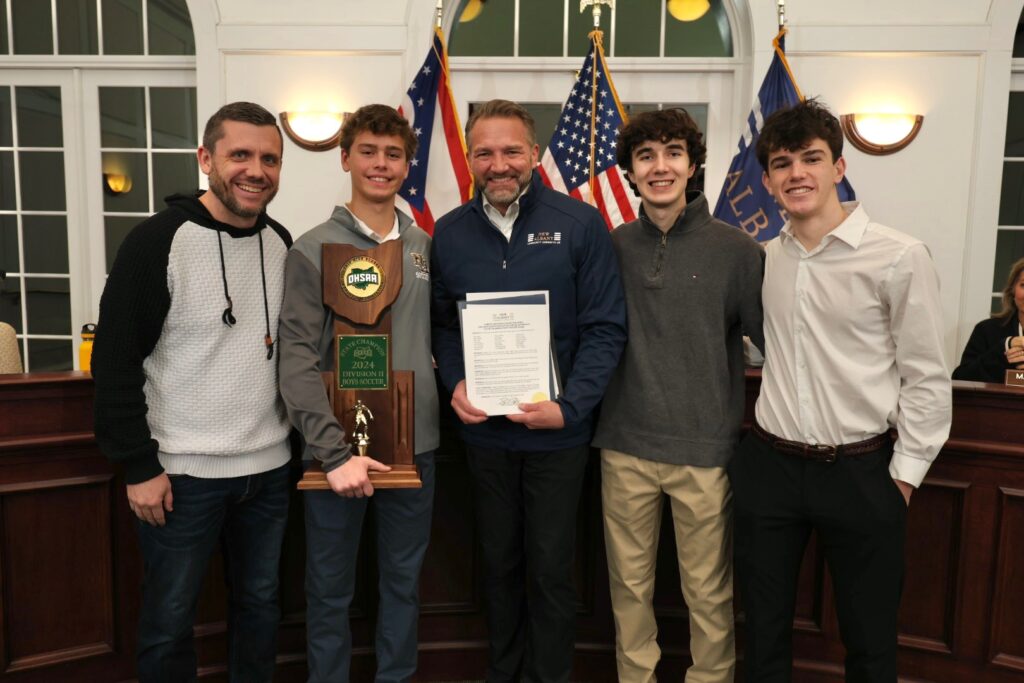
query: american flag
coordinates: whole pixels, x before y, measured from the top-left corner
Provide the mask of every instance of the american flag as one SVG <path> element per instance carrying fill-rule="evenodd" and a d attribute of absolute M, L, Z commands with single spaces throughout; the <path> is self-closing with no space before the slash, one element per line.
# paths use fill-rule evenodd
<path fill-rule="evenodd" d="M 410 162 L 410 172 L 399 192 L 399 198 L 404 200 L 417 225 L 432 235 L 435 220 L 468 200 L 471 195 L 472 182 L 462 130 L 450 88 L 447 53 L 440 29 L 435 29 L 433 42 L 425 61 L 412 82 L 398 110 L 408 121 L 419 141 L 417 154 Z"/>
<path fill-rule="evenodd" d="M 539 167 L 544 182 L 554 189 L 596 206 L 611 229 L 623 223 L 636 219 L 640 201 L 625 182 L 616 165 L 616 144 L 618 132 L 627 119 L 612 82 L 604 59 L 600 32 L 591 33 L 591 48 L 563 109 L 557 126 Z"/>

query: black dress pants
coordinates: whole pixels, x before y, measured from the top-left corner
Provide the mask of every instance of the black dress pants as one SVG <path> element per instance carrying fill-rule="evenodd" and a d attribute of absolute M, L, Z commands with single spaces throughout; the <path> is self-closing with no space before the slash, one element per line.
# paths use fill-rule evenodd
<path fill-rule="evenodd" d="M 476 516 L 483 556 L 484 582 L 483 590 L 489 633 L 489 662 L 486 680 L 490 683 L 513 681 L 560 682 L 569 680 L 574 648 L 576 597 L 573 581 L 573 563 L 577 510 L 583 476 L 590 450 L 588 445 L 557 451 L 523 452 L 467 446 L 468 464 L 474 480 Z"/>
<path fill-rule="evenodd" d="M 792 674 L 792 633 L 798 575 L 809 533 L 815 529 L 832 577 L 841 637 L 846 648 L 846 681 L 860 683 L 894 683 L 897 679 L 897 616 L 904 570 L 904 544 L 907 506 L 888 469 L 893 447 L 854 457 L 841 457 L 831 463 L 808 460 L 778 451 L 764 441 L 747 434 L 728 468 L 733 491 L 736 566 L 741 602 L 746 614 L 743 666 L 748 683 L 789 682 Z"/>

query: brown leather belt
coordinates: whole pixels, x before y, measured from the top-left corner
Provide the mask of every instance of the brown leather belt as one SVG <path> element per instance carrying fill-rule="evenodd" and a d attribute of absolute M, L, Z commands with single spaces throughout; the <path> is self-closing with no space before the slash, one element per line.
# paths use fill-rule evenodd
<path fill-rule="evenodd" d="M 752 432 L 755 436 L 772 446 L 777 451 L 806 459 L 825 462 L 833 462 L 839 457 L 854 457 L 877 451 L 891 443 L 891 438 L 888 432 L 854 443 L 838 445 L 814 444 L 808 444 L 783 439 L 766 431 L 754 421 Z"/>

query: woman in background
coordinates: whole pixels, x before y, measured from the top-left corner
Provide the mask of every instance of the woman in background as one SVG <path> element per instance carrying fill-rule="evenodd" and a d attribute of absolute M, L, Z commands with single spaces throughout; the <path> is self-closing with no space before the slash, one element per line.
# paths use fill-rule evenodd
<path fill-rule="evenodd" d="M 953 379 L 1000 383 L 1004 383 L 1005 371 L 1009 369 L 1024 369 L 1024 257 L 1013 263 L 1007 283 L 1002 292 L 1002 310 L 991 318 L 979 322 L 975 327 L 964 351 L 959 365 L 953 372 Z"/>

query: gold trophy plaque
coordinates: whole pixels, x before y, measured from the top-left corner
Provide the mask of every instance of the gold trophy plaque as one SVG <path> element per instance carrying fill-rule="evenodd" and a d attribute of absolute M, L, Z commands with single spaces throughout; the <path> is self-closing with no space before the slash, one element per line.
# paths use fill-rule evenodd
<path fill-rule="evenodd" d="M 346 437 L 360 455 L 368 456 L 392 467 L 389 472 L 369 472 L 369 478 L 374 488 L 420 488 L 422 484 L 414 459 L 414 372 L 407 370 L 393 370 L 391 359 L 391 308 L 401 290 L 403 245 L 400 240 L 391 240 L 367 251 L 346 244 L 324 244 L 322 254 L 323 304 L 333 312 L 334 370 L 321 374 L 333 413 L 345 430 Z M 298 484 L 300 490 L 331 488 L 318 462 L 314 461 Z"/>

